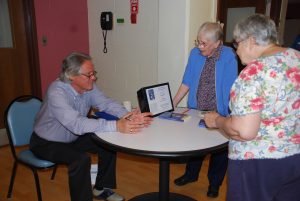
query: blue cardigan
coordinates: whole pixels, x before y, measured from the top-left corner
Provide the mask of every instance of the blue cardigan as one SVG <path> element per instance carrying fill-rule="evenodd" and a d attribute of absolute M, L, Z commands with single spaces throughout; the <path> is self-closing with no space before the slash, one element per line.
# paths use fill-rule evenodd
<path fill-rule="evenodd" d="M 230 97 L 229 96 L 231 87 L 237 76 L 238 69 L 236 55 L 233 50 L 229 47 L 223 46 L 219 59 L 216 62 L 215 78 L 216 84 L 216 89 L 217 109 L 218 113 L 226 117 L 229 113 L 229 108 L 228 106 Z M 186 85 L 189 89 L 188 102 L 188 108 L 197 108 L 197 97 L 196 99 L 197 90 L 201 73 L 206 60 L 206 57 L 202 55 L 199 49 L 195 47 L 191 50 L 187 65 L 185 71 L 182 82 L 182 84 Z"/>

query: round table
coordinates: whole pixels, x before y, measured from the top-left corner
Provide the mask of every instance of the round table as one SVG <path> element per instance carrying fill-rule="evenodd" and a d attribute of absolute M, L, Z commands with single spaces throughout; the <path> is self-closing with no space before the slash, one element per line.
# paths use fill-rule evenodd
<path fill-rule="evenodd" d="M 148 128 L 144 128 L 139 134 L 124 134 L 117 132 L 113 132 L 95 133 L 94 138 L 97 142 L 106 147 L 115 151 L 138 155 L 158 158 L 160 163 L 159 168 L 159 192 L 146 193 L 135 197 L 129 200 L 131 201 L 167 201 L 171 200 L 182 201 L 196 201 L 194 199 L 184 195 L 169 192 L 169 178 L 170 160 L 175 158 L 192 157 L 213 152 L 227 147 L 228 140 L 218 129 L 212 129 L 200 128 L 198 124 L 201 118 L 198 110 L 190 110 L 186 113 L 192 117 L 186 122 L 181 122 L 163 119 L 155 117 L 152 124 Z M 180 113 L 186 110 L 182 108 L 176 108 L 176 112 Z"/>

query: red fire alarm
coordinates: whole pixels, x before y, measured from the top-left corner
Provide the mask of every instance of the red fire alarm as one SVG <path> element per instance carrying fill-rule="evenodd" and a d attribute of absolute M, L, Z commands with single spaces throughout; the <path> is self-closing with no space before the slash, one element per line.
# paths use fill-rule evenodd
<path fill-rule="evenodd" d="M 137 0 L 130 0 L 131 16 L 131 22 L 132 24 L 136 24 L 137 22 L 138 7 L 139 1 Z"/>

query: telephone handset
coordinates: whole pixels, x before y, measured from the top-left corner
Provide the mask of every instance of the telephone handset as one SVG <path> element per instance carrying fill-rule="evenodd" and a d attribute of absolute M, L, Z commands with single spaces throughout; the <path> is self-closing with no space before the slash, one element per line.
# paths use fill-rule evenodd
<path fill-rule="evenodd" d="M 113 16 L 112 12 L 101 12 L 100 20 L 101 30 L 102 28 L 102 33 L 104 41 L 104 47 L 103 52 L 106 53 L 107 53 L 106 40 L 107 30 L 112 30 L 113 24 Z"/>
<path fill-rule="evenodd" d="M 113 16 L 112 12 L 103 12 L 102 11 L 101 16 L 100 22 L 102 30 L 112 30 L 113 24 Z"/>

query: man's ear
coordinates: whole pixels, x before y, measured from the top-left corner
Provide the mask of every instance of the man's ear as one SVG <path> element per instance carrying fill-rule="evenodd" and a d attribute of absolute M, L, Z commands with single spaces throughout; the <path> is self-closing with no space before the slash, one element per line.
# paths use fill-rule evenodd
<path fill-rule="evenodd" d="M 68 74 L 67 78 L 71 81 L 75 80 L 74 79 L 74 76 L 69 76 Z"/>

